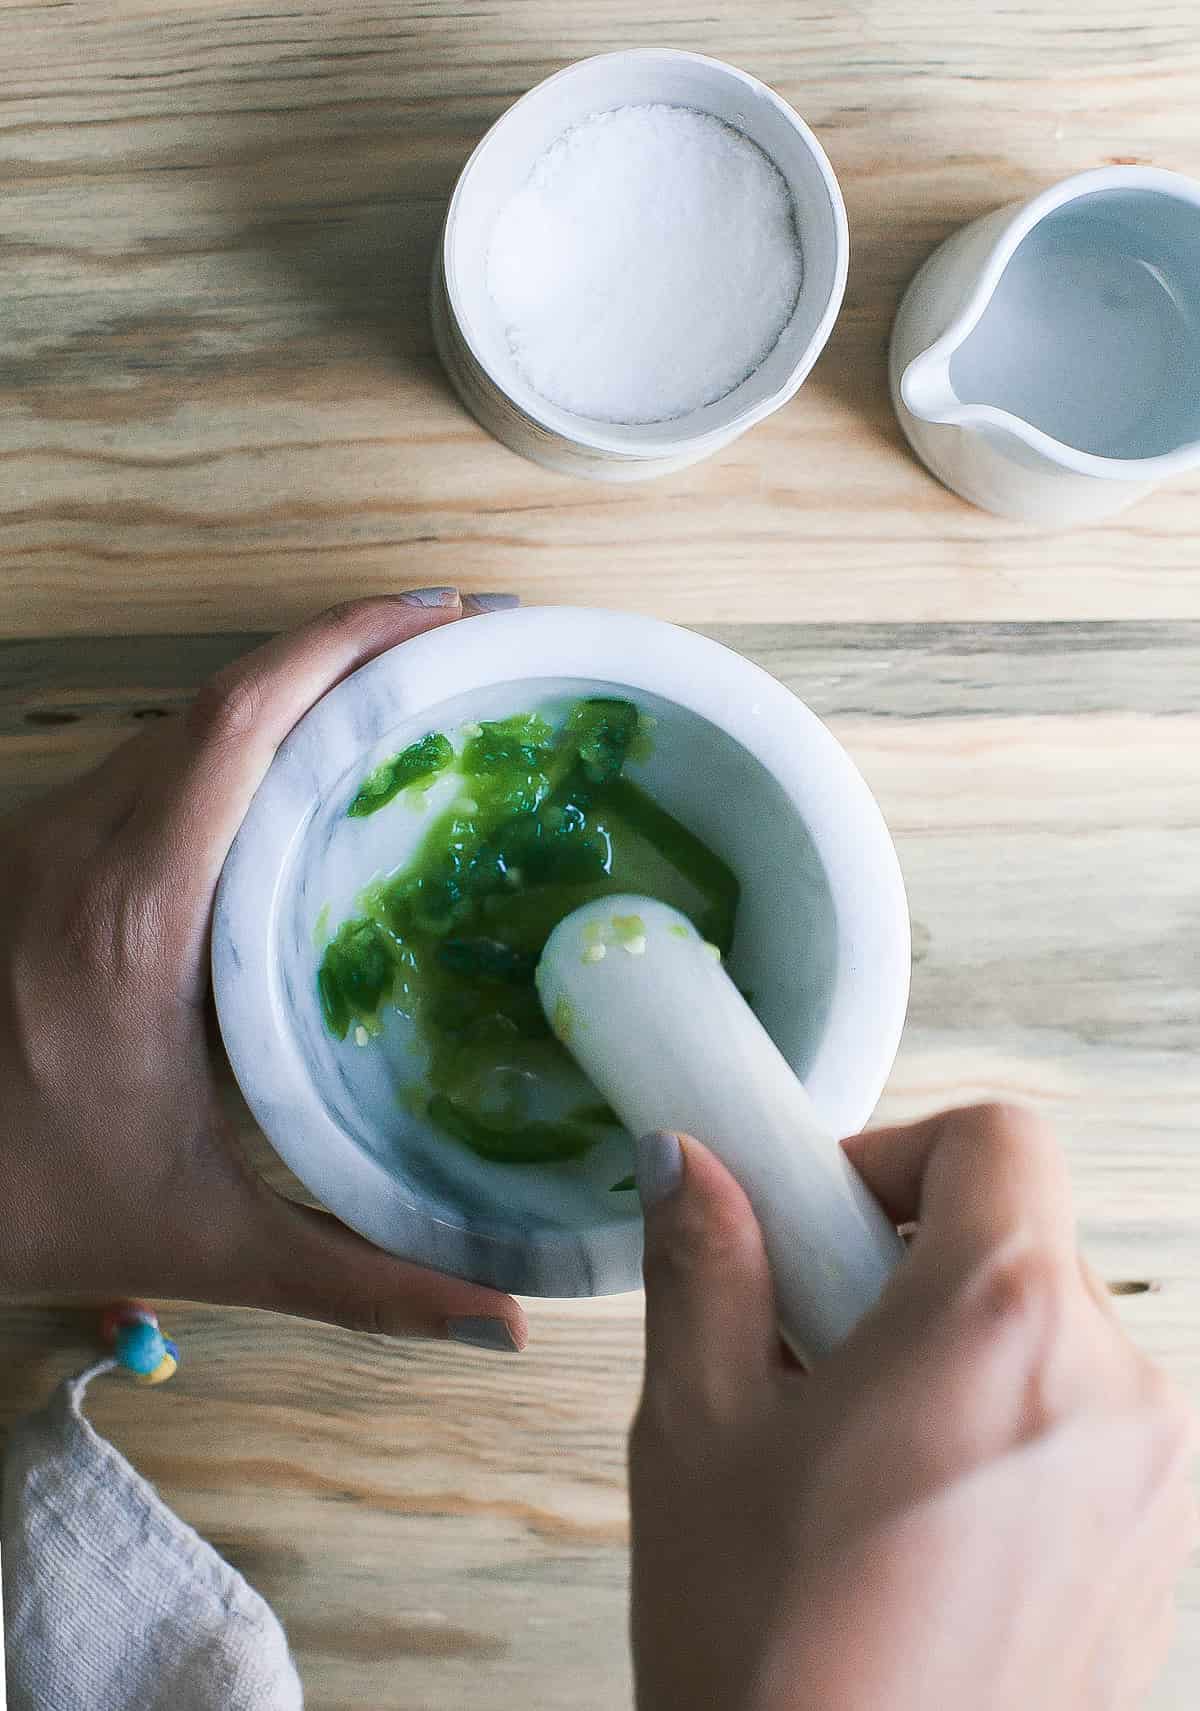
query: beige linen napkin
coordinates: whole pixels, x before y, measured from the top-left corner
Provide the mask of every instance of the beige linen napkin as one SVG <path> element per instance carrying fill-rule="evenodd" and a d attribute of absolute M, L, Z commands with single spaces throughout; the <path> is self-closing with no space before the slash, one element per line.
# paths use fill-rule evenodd
<path fill-rule="evenodd" d="M 2 1511 L 3 1575 L 9 1711 L 300 1711 L 303 1694 L 282 1628 L 265 1602 L 215 1550 L 168 1509 L 154 1490 L 81 1414 L 88 1383 L 114 1363 L 106 1362 L 59 1386 L 46 1408 L 19 1423 L 10 1437 L 4 1467 Z"/>

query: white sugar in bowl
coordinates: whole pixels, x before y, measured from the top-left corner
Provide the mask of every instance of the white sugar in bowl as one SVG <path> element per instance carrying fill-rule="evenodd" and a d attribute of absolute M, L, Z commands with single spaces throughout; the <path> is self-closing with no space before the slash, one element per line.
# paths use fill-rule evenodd
<path fill-rule="evenodd" d="M 454 189 L 434 263 L 432 314 L 436 343 L 448 375 L 466 407 L 499 441 L 525 456 L 561 472 L 604 481 L 639 481 L 701 461 L 793 398 L 830 336 L 844 293 L 848 259 L 848 231 L 843 199 L 829 160 L 811 130 L 784 100 L 756 78 L 720 61 L 680 50 L 645 49 L 604 54 L 575 63 L 536 86 L 505 112 L 473 151 Z M 587 386 L 538 384 L 496 285 L 491 249 L 516 196 L 546 176 L 548 151 L 605 117 L 627 119 L 630 111 L 673 109 L 682 145 L 665 171 L 679 173 L 689 140 L 677 110 L 710 117 L 737 135 L 725 144 L 743 157 L 731 170 L 746 170 L 752 196 L 766 177 L 778 184 L 780 205 L 790 202 L 794 245 L 764 249 L 767 267 L 778 269 L 779 320 L 741 374 L 726 365 L 722 328 L 738 334 L 736 305 L 719 273 L 713 273 L 726 299 L 714 302 L 712 328 L 705 327 L 701 290 L 680 297 L 680 324 L 714 332 L 715 346 L 704 355 L 713 380 L 703 401 L 680 408 L 689 388 L 664 390 L 661 417 L 638 395 L 637 376 L 647 368 L 646 350 L 620 344 L 621 315 L 614 315 L 612 369 L 627 371 L 634 405 L 627 409 L 588 406 Z M 581 243 L 580 232 L 602 247 L 606 229 L 620 237 L 620 196 L 629 195 L 634 212 L 644 187 L 629 163 L 614 156 L 615 174 L 592 220 L 593 183 L 565 178 L 580 203 L 546 239 Z M 725 181 L 726 200 L 706 209 L 717 228 L 704 231 L 709 256 L 720 251 L 722 208 L 730 218 L 729 268 L 741 262 L 747 278 L 747 315 L 754 313 L 761 279 L 744 265 L 747 235 L 744 209 Z M 692 229 L 703 222 L 706 178 L 700 172 L 679 188 L 681 201 L 696 211 Z M 527 280 L 535 288 L 546 250 L 539 252 L 532 220 Z M 647 326 L 664 325 L 664 339 L 680 332 L 648 299 Z M 612 308 L 612 290 L 597 281 L 595 310 L 601 317 Z M 579 361 L 603 366 L 604 346 L 586 351 L 581 339 Z M 580 286 L 580 322 L 590 326 L 587 280 Z M 509 257 L 507 274 L 521 282 L 520 257 Z M 665 207 L 676 185 L 664 185 Z"/>

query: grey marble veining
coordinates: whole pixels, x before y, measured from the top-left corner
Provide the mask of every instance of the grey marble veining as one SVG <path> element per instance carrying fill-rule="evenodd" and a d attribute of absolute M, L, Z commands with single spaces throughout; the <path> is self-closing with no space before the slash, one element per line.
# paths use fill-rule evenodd
<path fill-rule="evenodd" d="M 366 772 L 430 729 L 452 729 L 467 717 L 448 707 L 414 717 L 400 673 L 384 658 L 324 699 L 284 744 L 258 793 L 223 873 L 214 920 L 213 963 L 222 1034 L 243 1091 L 264 1130 L 307 1186 L 345 1221 L 389 1250 L 446 1271 L 532 1295 L 590 1293 L 630 1287 L 639 1265 L 640 1222 L 627 1203 L 602 1220 L 571 1180 L 564 1191 L 551 1170 L 531 1173 L 489 1164 L 405 1113 L 402 1090 L 420 1079 L 421 1061 L 406 1020 L 389 1011 L 381 1036 L 364 1047 L 331 1038 L 323 1023 L 316 988 L 323 918 L 331 933 L 354 909 L 364 884 L 410 859 L 429 820 L 399 799 L 369 819 L 347 819 L 346 809 Z M 446 777 L 430 794 L 431 815 L 454 793 L 455 779 Z M 630 1168 L 625 1147 L 607 1176 L 609 1185 Z M 496 711 L 515 710 L 511 693 Z"/>

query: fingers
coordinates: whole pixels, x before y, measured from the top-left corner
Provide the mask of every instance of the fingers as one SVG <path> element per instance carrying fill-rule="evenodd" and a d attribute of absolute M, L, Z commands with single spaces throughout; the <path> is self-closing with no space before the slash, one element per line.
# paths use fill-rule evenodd
<path fill-rule="evenodd" d="M 330 1215 L 288 1201 L 259 1184 L 253 1238 L 247 1245 L 246 1259 L 229 1279 L 232 1296 L 240 1303 L 385 1335 L 454 1339 L 503 1352 L 523 1350 L 529 1337 L 524 1311 L 510 1296 L 395 1258 L 362 1239 Z"/>
<path fill-rule="evenodd" d="M 163 755 L 159 774 L 141 800 L 129 830 L 171 896 L 177 914 L 180 901 L 207 901 L 241 820 L 280 743 L 312 704 L 347 675 L 378 654 L 422 632 L 460 618 L 463 609 L 457 590 L 445 589 L 373 598 L 333 608 L 294 632 L 277 637 L 220 672 L 203 689 Z"/>
<path fill-rule="evenodd" d="M 645 1213 L 646 1396 L 668 1395 L 685 1404 L 725 1413 L 743 1408 L 779 1359 L 772 1285 L 761 1233 L 746 1195 L 717 1159 L 694 1138 L 651 1134 L 639 1143 L 637 1179 Z"/>
<path fill-rule="evenodd" d="M 894 1219 L 918 1222 L 910 1257 L 845 1347 L 839 1370 L 850 1393 L 870 1382 L 872 1406 L 884 1420 L 920 1422 L 920 1431 L 905 1452 L 934 1482 L 946 1466 L 969 1465 L 1035 1435 L 1086 1406 L 1117 1405 L 1128 1392 L 1136 1361 L 1098 1283 L 1078 1258 L 1065 1162 L 1048 1128 L 1030 1112 L 1001 1105 L 950 1111 L 917 1124 L 857 1137 L 846 1145 L 849 1156 Z"/>
<path fill-rule="evenodd" d="M 1108 1485 L 1115 1486 L 1127 1469 L 1135 1487 L 1120 1534 L 1120 1555 L 1106 1608 L 1101 1609 L 1101 1643 L 1093 1658 L 1091 1704 L 1141 1705 L 1168 1650 L 1174 1624 L 1177 1584 L 1195 1547 L 1196 1500 L 1188 1439 L 1177 1414 L 1175 1422 L 1164 1422 L 1150 1432 L 1151 1452 L 1147 1458 L 1144 1444 L 1120 1463 L 1113 1457 Z M 1139 1476 L 1148 1466 L 1149 1481 L 1139 1490 Z"/>
<path fill-rule="evenodd" d="M 1033 1112 L 1014 1106 L 995 1104 L 953 1110 L 908 1126 L 870 1131 L 846 1141 L 847 1153 L 890 1216 L 897 1224 L 917 1220 L 919 1227 L 913 1246 L 914 1257 L 933 1247 L 943 1254 L 952 1249 L 968 1259 L 1015 1244 L 1058 1254 L 1074 1253 L 1075 1237 L 1068 1176 L 1063 1156 L 1050 1130 Z"/>
<path fill-rule="evenodd" d="M 464 594 L 462 598 L 463 616 L 480 616 L 495 612 L 510 610 L 520 606 L 520 597 L 514 593 L 488 591 Z"/>
<path fill-rule="evenodd" d="M 1107 1286 L 1084 1256 L 1080 1253 L 1078 1260 L 1080 1275 L 1085 1291 L 1092 1300 L 1103 1317 L 1115 1325 L 1120 1322 L 1110 1291 Z"/>

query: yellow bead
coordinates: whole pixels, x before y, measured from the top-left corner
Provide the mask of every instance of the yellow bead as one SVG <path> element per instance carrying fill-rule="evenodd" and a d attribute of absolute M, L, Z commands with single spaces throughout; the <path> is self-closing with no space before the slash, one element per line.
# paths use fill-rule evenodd
<path fill-rule="evenodd" d="M 175 1358 L 169 1352 L 164 1354 L 157 1366 L 148 1374 L 135 1374 L 135 1381 L 140 1384 L 150 1386 L 159 1384 L 166 1381 L 176 1372 L 178 1363 Z"/>

